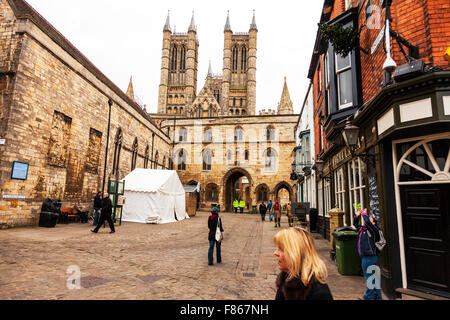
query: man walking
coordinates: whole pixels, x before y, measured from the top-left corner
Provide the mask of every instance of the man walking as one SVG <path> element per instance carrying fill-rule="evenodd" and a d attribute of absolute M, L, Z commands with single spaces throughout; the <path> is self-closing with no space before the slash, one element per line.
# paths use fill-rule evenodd
<path fill-rule="evenodd" d="M 94 217 L 93 226 L 96 226 L 98 223 L 100 215 L 102 204 L 102 199 L 101 197 L 102 193 L 100 190 L 95 197 L 94 200 Z"/>
<path fill-rule="evenodd" d="M 265 217 L 267 210 L 267 208 L 264 202 L 262 202 L 259 208 L 260 213 L 261 215 L 262 221 L 265 221 Z"/>
<path fill-rule="evenodd" d="M 274 217 L 275 227 L 281 227 L 280 224 L 281 217 L 280 210 L 280 205 L 278 201 L 277 200 L 274 206 L 274 210 L 275 214 Z"/>
<path fill-rule="evenodd" d="M 97 233 L 99 229 L 103 224 L 106 221 L 108 221 L 111 230 L 110 233 L 115 233 L 114 224 L 111 217 L 112 213 L 112 202 L 110 198 L 108 193 L 105 193 L 103 199 L 102 203 L 102 207 L 99 221 L 95 229 L 90 232 Z"/>
<path fill-rule="evenodd" d="M 273 205 L 272 200 L 270 200 L 267 206 L 267 209 L 269 213 L 269 219 L 271 222 L 273 218 L 272 207 Z"/>

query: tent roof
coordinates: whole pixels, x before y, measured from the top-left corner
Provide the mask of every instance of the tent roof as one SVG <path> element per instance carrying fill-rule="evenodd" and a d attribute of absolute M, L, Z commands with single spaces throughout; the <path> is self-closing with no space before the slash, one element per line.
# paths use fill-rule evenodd
<path fill-rule="evenodd" d="M 153 192 L 162 191 L 162 189 L 166 189 L 166 191 L 184 192 L 183 187 L 176 171 L 172 170 L 158 170 L 137 168 L 124 178 L 125 182 L 125 191 L 146 192 Z M 168 187 L 173 190 L 167 190 L 167 186 Z"/>
<path fill-rule="evenodd" d="M 197 192 L 197 186 L 195 185 L 184 185 L 184 188 L 187 193 Z"/>

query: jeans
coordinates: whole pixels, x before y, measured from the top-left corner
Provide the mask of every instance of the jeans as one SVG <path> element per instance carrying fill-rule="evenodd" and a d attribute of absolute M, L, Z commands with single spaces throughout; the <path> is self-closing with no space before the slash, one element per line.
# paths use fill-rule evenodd
<path fill-rule="evenodd" d="M 221 262 L 221 243 L 214 240 L 212 240 L 211 242 L 210 240 L 210 245 L 208 253 L 208 262 L 210 265 L 213 264 L 213 257 L 214 245 L 216 245 L 217 260 L 217 264 Z"/>
<path fill-rule="evenodd" d="M 370 266 L 375 265 L 377 264 L 378 258 L 377 256 L 361 256 L 362 266 L 362 268 L 366 282 L 366 288 L 368 284 L 367 281 L 369 277 L 373 276 L 373 272 L 368 274 L 367 270 Z M 368 287 L 363 297 L 364 300 L 382 300 L 381 288 L 369 289 Z M 378 284 L 380 281 L 380 279 L 378 279 Z M 373 283 L 373 280 L 369 282 Z"/>
<path fill-rule="evenodd" d="M 93 226 L 96 226 L 98 223 L 99 218 L 100 214 L 100 209 L 94 209 L 95 214 L 94 212 Z"/>
<path fill-rule="evenodd" d="M 273 214 L 271 210 L 269 213 L 269 220 L 272 221 L 273 219 Z"/>

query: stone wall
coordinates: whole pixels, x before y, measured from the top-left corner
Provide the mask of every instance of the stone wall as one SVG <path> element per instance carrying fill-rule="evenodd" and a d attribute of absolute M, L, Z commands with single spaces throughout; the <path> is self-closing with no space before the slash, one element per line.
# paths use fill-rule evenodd
<path fill-rule="evenodd" d="M 61 199 L 64 207 L 72 207 L 76 198 L 81 198 L 84 205 L 91 207 L 94 194 L 102 187 L 108 126 L 108 98 L 112 99 L 110 134 L 106 175 L 106 184 L 111 170 L 114 156 L 114 139 L 119 126 L 123 133 L 122 149 L 119 161 L 119 178 L 122 178 L 131 171 L 131 153 L 133 142 L 137 137 L 138 145 L 137 167 L 144 167 L 144 152 L 147 145 L 151 147 L 154 142 L 154 152 L 158 151 L 161 159 L 170 157 L 170 139 L 147 118 L 118 89 L 99 80 L 98 70 L 94 70 L 76 60 L 64 50 L 48 35 L 29 20 L 16 20 L 11 17 L 11 10 L 5 1 L 0 1 L 0 38 L 2 42 L 1 58 L 15 56 L 19 57 L 10 73 L 13 83 L 9 88 L 12 98 L 9 106 L 4 103 L 5 91 L 2 91 L 2 115 L 9 108 L 8 122 L 0 138 L 6 139 L 6 144 L 0 147 L 0 194 L 0 227 L 6 227 L 37 224 L 41 206 L 45 198 Z M 29 163 L 28 178 L 24 181 L 11 179 L 11 170 L 13 161 Z M 12 20 L 8 23 L 4 16 L 9 16 Z M 20 198 L 11 200 L 10 195 Z M 11 28 L 21 33 L 10 32 Z M 0 89 L 6 86 L 0 84 Z"/>
<path fill-rule="evenodd" d="M 187 184 L 193 181 L 200 182 L 202 188 L 201 205 L 206 208 L 209 204 L 205 194 L 206 186 L 213 184 L 219 188 L 219 202 L 222 208 L 226 207 L 225 198 L 225 190 L 227 179 L 232 173 L 237 172 L 247 175 L 251 183 L 250 195 L 252 199 L 252 204 L 256 205 L 257 196 L 255 192 L 258 187 L 265 184 L 269 187 L 269 198 L 275 200 L 275 195 L 281 185 L 288 185 L 291 189 L 295 182 L 290 180 L 290 175 L 292 170 L 291 165 L 294 160 L 293 150 L 295 146 L 294 131 L 298 118 L 295 114 L 287 116 L 266 116 L 228 117 L 201 119 L 178 119 L 176 123 L 176 130 L 173 157 L 174 169 L 178 169 L 177 165 L 179 161 L 178 156 L 181 150 L 186 151 L 186 170 L 177 170 L 183 184 Z M 276 164 L 274 170 L 266 170 L 264 155 L 268 148 L 272 148 L 275 153 Z M 211 170 L 203 170 L 203 157 L 205 150 L 209 150 L 211 154 Z M 275 139 L 270 142 L 266 142 L 266 130 L 271 125 L 275 130 Z M 234 142 L 234 128 L 243 128 L 243 141 Z M 182 127 L 187 130 L 187 141 L 179 142 L 179 131 Z M 204 132 L 207 128 L 212 130 L 212 142 L 204 142 Z M 168 125 L 173 125 L 173 121 L 167 121 L 162 123 L 163 130 Z M 227 151 L 231 152 L 231 159 L 227 158 Z M 248 151 L 248 160 L 245 159 L 245 151 Z M 234 155 L 239 147 L 238 158 Z"/>

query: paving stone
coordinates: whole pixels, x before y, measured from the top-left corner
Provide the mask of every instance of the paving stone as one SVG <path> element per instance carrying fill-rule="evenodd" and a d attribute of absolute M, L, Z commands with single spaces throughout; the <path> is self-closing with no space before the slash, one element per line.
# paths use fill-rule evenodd
<path fill-rule="evenodd" d="M 278 272 L 274 252 L 273 236 L 280 230 L 267 221 L 263 223 L 257 215 L 221 213 L 226 236 L 222 246 L 222 263 L 208 266 L 207 259 L 209 244 L 207 222 L 209 212 L 200 212 L 194 217 L 177 223 L 161 225 L 150 225 L 130 223 L 123 223 L 112 236 L 107 228 L 94 235 L 89 231 L 91 226 L 79 224 L 59 225 L 54 229 L 29 228 L 0 230 L 0 240 L 3 244 L 0 248 L 0 299 L 93 300 L 97 299 L 118 300 L 157 300 L 166 299 L 189 300 L 273 300 L 276 292 L 275 281 Z M 329 257 L 329 242 L 314 233 L 317 249 L 326 263 L 329 274 L 328 283 L 335 299 L 356 299 L 364 293 L 365 285 L 363 277 L 345 277 L 339 274 L 335 264 Z M 82 290 L 69 290 L 66 283 L 69 276 L 67 268 L 74 265 L 80 267 Z M 282 227 L 287 227 L 287 217 L 282 217 Z"/>

